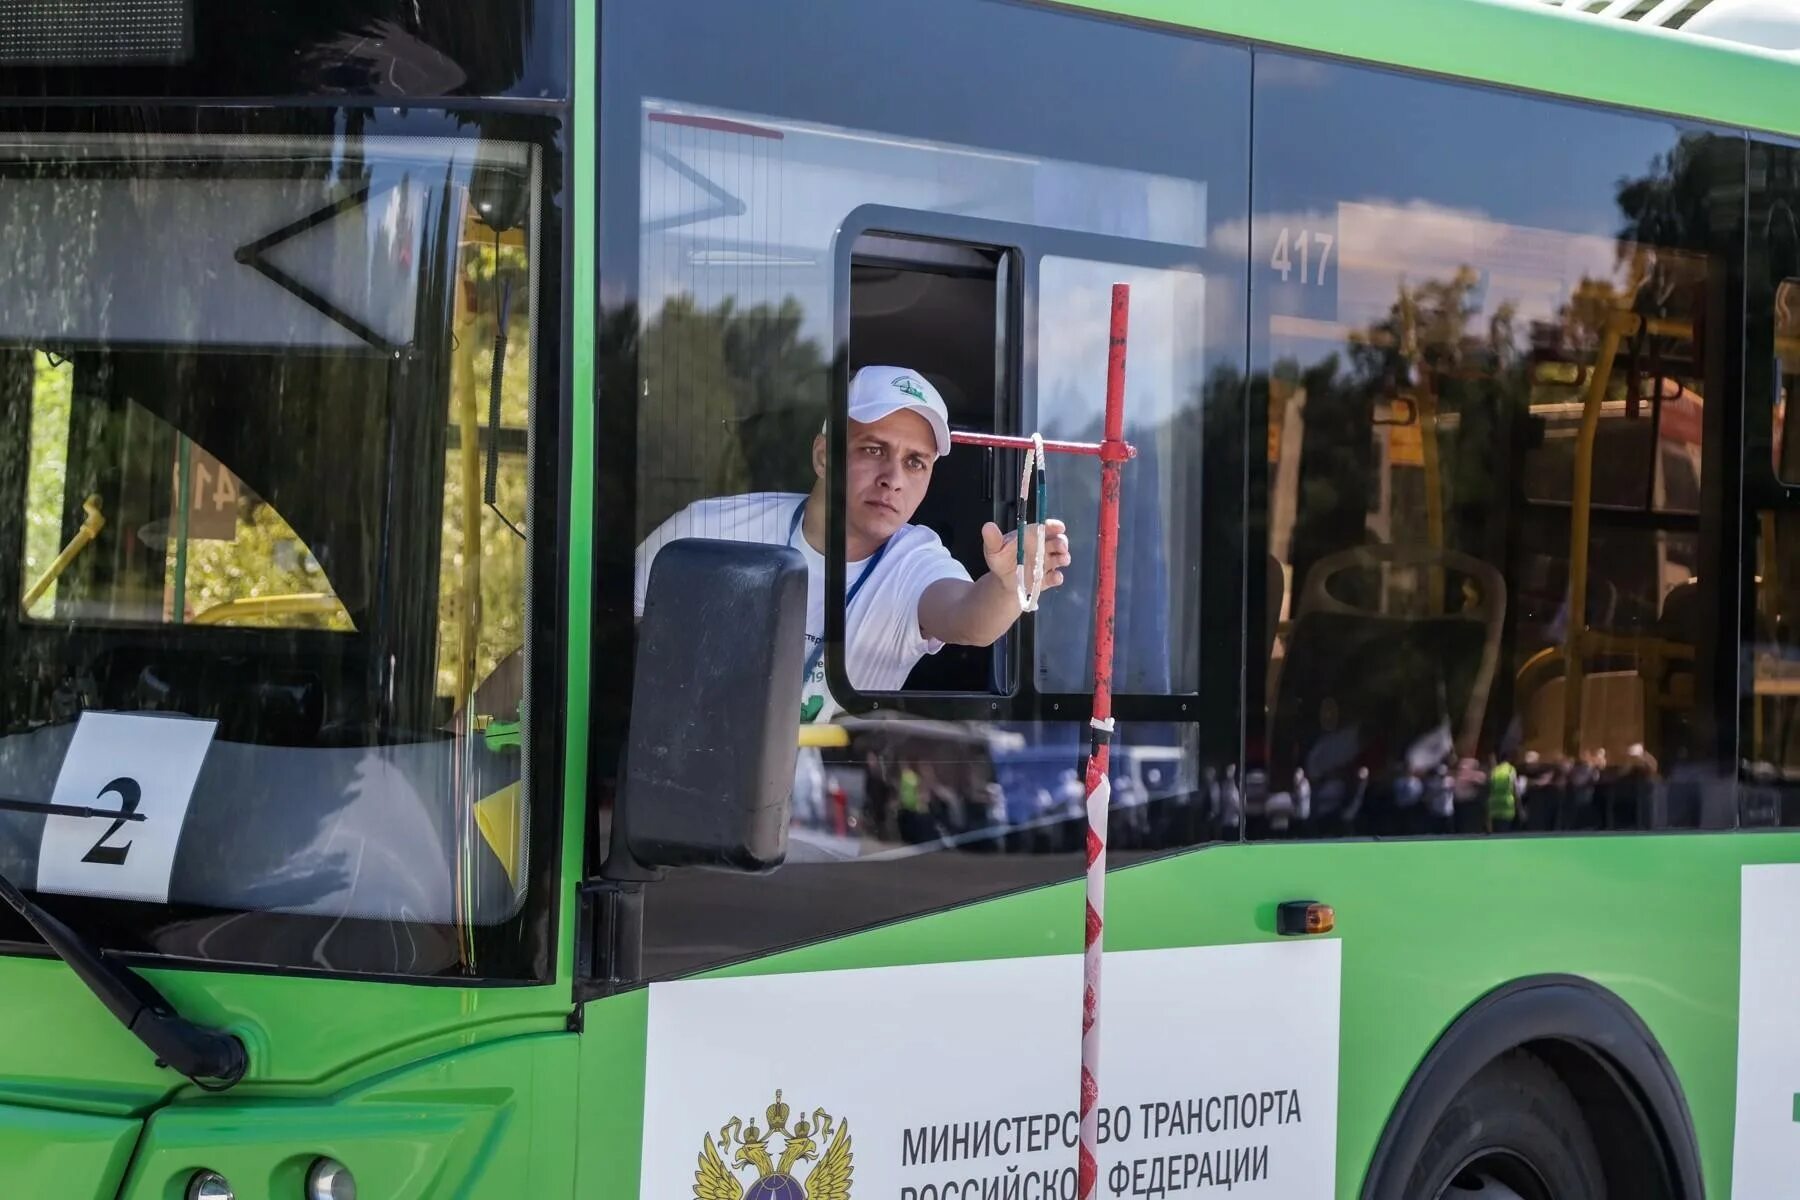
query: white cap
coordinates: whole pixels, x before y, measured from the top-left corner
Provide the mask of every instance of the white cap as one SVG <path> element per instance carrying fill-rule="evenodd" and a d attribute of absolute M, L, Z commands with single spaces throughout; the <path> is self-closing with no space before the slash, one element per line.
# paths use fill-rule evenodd
<path fill-rule="evenodd" d="M 872 423 L 903 409 L 915 410 L 928 421 L 934 433 L 939 457 L 947 455 L 951 448 L 947 409 L 937 390 L 921 374 L 905 368 L 893 366 L 866 366 L 855 373 L 850 382 L 848 393 L 848 417 L 860 423 Z"/>

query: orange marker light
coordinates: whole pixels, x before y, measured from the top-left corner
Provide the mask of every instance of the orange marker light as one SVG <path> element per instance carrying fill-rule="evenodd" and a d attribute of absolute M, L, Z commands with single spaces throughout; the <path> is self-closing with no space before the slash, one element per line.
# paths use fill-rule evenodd
<path fill-rule="evenodd" d="M 1286 901 L 1277 906 L 1277 932 L 1284 936 L 1302 936 L 1329 933 L 1335 929 L 1335 910 L 1329 905 L 1310 900 Z"/>

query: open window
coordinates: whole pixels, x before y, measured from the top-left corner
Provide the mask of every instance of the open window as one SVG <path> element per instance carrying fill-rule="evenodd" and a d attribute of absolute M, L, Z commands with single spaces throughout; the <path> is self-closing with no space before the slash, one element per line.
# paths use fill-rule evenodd
<path fill-rule="evenodd" d="M 1183 718 L 1198 692 L 1203 575 L 1190 552 L 1201 523 L 1209 318 L 1205 251 L 1156 242 L 870 206 L 849 214 L 837 234 L 838 336 L 843 349 L 828 415 L 832 495 L 844 495 L 845 404 L 850 377 L 864 365 L 900 365 L 920 372 L 943 396 L 953 430 L 1097 443 L 1101 437 L 1111 285 L 1119 280 L 1132 286 L 1130 364 L 1127 371 L 1126 436 L 1138 450 L 1122 490 L 1114 696 L 1137 718 Z M 990 647 L 949 646 L 921 660 L 898 692 L 863 694 L 850 685 L 841 654 L 847 621 L 843 602 L 826 603 L 826 671 L 833 696 L 851 711 L 887 709 L 948 718 L 1041 718 L 1085 711 L 1092 689 L 1095 520 L 1099 504 L 1099 470 L 1091 457 L 1051 454 L 1046 465 L 1048 514 L 1067 522 L 1076 559 L 1060 588 L 1044 593 L 1039 611 Z M 1020 453 L 964 446 L 938 462 L 914 523 L 931 528 L 974 579 L 986 573 L 980 529 L 990 519 L 1009 532 L 1018 522 Z M 839 503 L 828 528 L 826 597 L 848 596 L 844 506 Z"/>
<path fill-rule="evenodd" d="M 851 253 L 849 373 L 874 364 L 901 364 L 924 374 L 944 400 L 952 429 L 985 432 L 1007 431 L 1017 425 L 1008 348 L 1014 255 L 1009 249 L 949 239 L 867 232 L 855 238 Z M 980 529 L 984 520 L 1009 521 L 996 474 L 1001 468 L 993 451 L 966 447 L 937 462 L 927 495 L 912 520 L 932 530 L 974 579 L 986 571 Z M 922 659 L 907 679 L 906 691 L 921 693 L 1003 693 L 1011 690 L 1008 637 L 990 648 L 950 646 Z"/>

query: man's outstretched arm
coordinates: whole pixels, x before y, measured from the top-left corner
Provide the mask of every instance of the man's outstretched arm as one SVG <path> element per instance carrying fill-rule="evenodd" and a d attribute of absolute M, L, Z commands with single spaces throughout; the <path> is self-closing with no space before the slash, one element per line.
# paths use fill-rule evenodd
<path fill-rule="evenodd" d="M 1002 535 L 997 525 L 989 521 L 983 528 L 984 557 L 990 570 L 978 580 L 942 579 L 930 585 L 919 599 L 920 632 L 927 638 L 947 643 L 980 646 L 993 645 L 1020 617 L 1017 589 L 1016 532 Z M 1060 585 L 1071 558 L 1065 523 L 1053 519 L 1026 527 L 1025 570 L 1030 572 L 1040 531 L 1045 538 L 1044 591 Z"/>

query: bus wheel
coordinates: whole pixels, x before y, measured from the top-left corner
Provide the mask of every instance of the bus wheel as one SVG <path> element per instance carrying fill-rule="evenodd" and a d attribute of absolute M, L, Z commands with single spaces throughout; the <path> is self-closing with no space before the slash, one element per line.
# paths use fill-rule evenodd
<path fill-rule="evenodd" d="M 1569 1090 L 1549 1067 L 1528 1052 L 1514 1050 L 1490 1063 L 1463 1087 L 1433 1130 L 1412 1173 L 1406 1195 L 1441 1200 L 1595 1200 L 1606 1195 L 1604 1169 L 1583 1113 Z"/>

